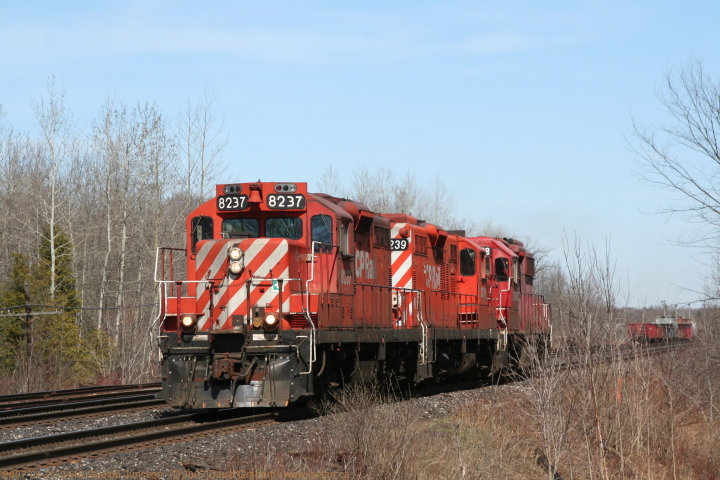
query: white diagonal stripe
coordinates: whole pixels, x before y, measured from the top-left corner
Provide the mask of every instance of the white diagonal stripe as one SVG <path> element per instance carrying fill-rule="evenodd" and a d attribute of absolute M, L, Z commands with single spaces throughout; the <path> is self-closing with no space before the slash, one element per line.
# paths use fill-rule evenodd
<path fill-rule="evenodd" d="M 272 268 L 277 265 L 277 264 L 282 257 L 287 254 L 288 250 L 288 244 L 286 240 L 283 240 L 275 249 L 255 272 L 252 274 L 257 277 L 266 277 L 269 273 Z"/>
<path fill-rule="evenodd" d="M 240 306 L 245 299 L 247 291 L 244 285 L 232 296 L 225 311 L 228 315 Z M 245 253 L 245 263 L 247 264 L 267 243 L 269 239 L 257 239 L 251 243 Z M 229 285 L 224 278 L 222 284 L 218 286 L 218 293 L 211 293 L 213 296 L 213 305 L 218 305 L 219 301 Z M 221 266 L 228 254 L 222 248 L 213 262 L 214 267 L 218 262 Z M 204 326 L 209 316 L 209 303 L 204 306 L 205 314 L 199 323 L 199 329 Z M 196 295 L 199 300 L 202 291 L 199 288 Z M 211 271 L 211 277 L 214 276 Z"/>
<path fill-rule="evenodd" d="M 412 256 L 409 256 L 401 266 L 397 267 L 393 264 L 394 269 L 392 277 L 392 287 L 399 287 L 404 288 L 404 286 L 398 285 L 403 276 L 407 273 L 410 268 L 412 264 Z"/>
<path fill-rule="evenodd" d="M 280 294 L 279 290 L 275 290 L 271 287 L 269 287 L 257 302 L 257 306 L 264 306 L 269 303 L 273 300 Z M 286 268 L 284 272 L 278 278 L 288 278 L 289 268 Z M 285 285 L 283 285 L 284 290 Z M 285 284 L 286 282 L 282 282 Z"/>
<path fill-rule="evenodd" d="M 198 252 L 196 256 L 196 265 L 202 264 L 210 249 L 211 249 L 215 242 L 213 241 L 209 241 L 204 244 Z"/>
<path fill-rule="evenodd" d="M 252 275 L 265 277 L 271 268 L 276 265 L 279 260 L 287 253 L 288 247 L 287 241 L 282 241 L 278 246 Z M 230 314 L 240 307 L 247 298 L 247 288 L 242 288 L 228 301 L 227 310 Z M 257 254 L 261 247 L 267 245 L 267 239 L 263 239 L 262 241 L 254 242 L 246 253 L 246 265 Z M 250 295 L 254 291 L 257 285 L 251 284 Z M 286 269 L 283 276 L 278 278 L 287 278 L 288 270 Z M 255 244 L 262 242 L 261 246 L 257 248 L 253 248 Z"/>
<path fill-rule="evenodd" d="M 227 252 L 225 248 L 221 248 L 216 257 L 213 261 L 209 269 L 210 271 L 209 278 L 216 278 L 218 274 L 220 269 L 224 263 L 227 259 Z"/>

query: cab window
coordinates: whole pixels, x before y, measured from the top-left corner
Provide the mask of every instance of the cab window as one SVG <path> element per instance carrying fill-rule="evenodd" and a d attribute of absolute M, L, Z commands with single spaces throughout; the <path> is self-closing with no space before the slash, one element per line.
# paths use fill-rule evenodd
<path fill-rule="evenodd" d="M 302 236 L 302 219 L 295 217 L 280 217 L 278 218 L 268 218 L 265 222 L 265 237 L 272 238 L 282 238 L 294 240 L 300 239 Z"/>
<path fill-rule="evenodd" d="M 255 238 L 259 237 L 260 228 L 258 219 L 252 218 L 235 218 L 231 219 L 224 219 L 222 225 L 222 232 L 231 238 L 234 237 L 246 237 Z"/>
<path fill-rule="evenodd" d="M 470 276 L 475 275 L 476 267 L 476 253 L 474 249 L 467 248 L 460 251 L 460 272 L 462 276 Z"/>
<path fill-rule="evenodd" d="M 342 255 L 348 255 L 350 252 L 349 248 L 348 235 L 348 221 L 341 221 L 339 227 L 339 250 Z"/>
<path fill-rule="evenodd" d="M 191 220 L 191 249 L 193 253 L 196 253 L 196 243 L 201 240 L 212 239 L 213 237 L 213 220 L 209 217 L 202 216 L 200 217 L 196 217 Z"/>
<path fill-rule="evenodd" d="M 328 215 L 324 215 L 316 215 L 311 218 L 311 241 L 323 244 L 323 245 L 315 244 L 315 251 L 325 251 L 329 245 L 332 245 L 332 218 Z"/>
<path fill-rule="evenodd" d="M 509 277 L 509 268 L 508 259 L 500 257 L 495 259 L 495 271 L 496 277 L 498 281 L 507 281 Z"/>

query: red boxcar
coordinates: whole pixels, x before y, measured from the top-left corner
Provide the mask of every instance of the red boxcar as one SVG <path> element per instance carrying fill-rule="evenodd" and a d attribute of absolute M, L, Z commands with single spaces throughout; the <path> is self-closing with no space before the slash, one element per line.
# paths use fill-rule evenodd
<path fill-rule="evenodd" d="M 638 323 L 631 323 L 627 325 L 628 336 L 635 341 L 655 342 L 681 340 L 692 340 L 694 336 L 694 325 L 691 320 L 681 317 L 673 317 L 664 315 L 655 318 L 654 322 Z"/>

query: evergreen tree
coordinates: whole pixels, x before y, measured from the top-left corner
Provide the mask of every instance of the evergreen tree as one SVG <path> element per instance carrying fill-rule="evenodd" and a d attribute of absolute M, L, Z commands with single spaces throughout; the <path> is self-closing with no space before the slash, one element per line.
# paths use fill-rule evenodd
<path fill-rule="evenodd" d="M 55 250 L 55 271 L 51 272 L 52 264 L 51 242 L 49 238 L 50 228 L 45 231 L 39 247 L 39 265 L 35 272 L 39 292 L 33 303 L 58 307 L 63 312 L 56 315 L 39 317 L 37 321 L 38 350 L 44 365 L 43 369 L 70 381 L 86 380 L 94 373 L 92 353 L 83 339 L 76 318 L 81 306 L 72 267 L 72 245 L 62 229 L 56 225 L 54 242 Z M 55 280 L 53 289 L 51 279 L 53 275 Z"/>
<path fill-rule="evenodd" d="M 22 254 L 14 253 L 12 267 L 9 280 L 0 286 L 0 311 L 3 315 L 17 313 L 19 316 L 6 316 L 0 317 L 0 369 L 6 372 L 12 371 L 17 364 L 17 358 L 23 345 L 25 336 L 25 324 L 23 320 L 26 311 L 16 308 L 10 309 L 10 307 L 17 307 L 25 304 L 25 282 L 29 280 L 27 260 Z"/>
<path fill-rule="evenodd" d="M 92 381 L 104 368 L 103 361 L 112 356 L 106 336 L 101 332 L 82 332 L 76 320 L 81 305 L 72 268 L 73 247 L 62 228 L 55 226 L 55 252 L 54 291 L 51 285 L 52 252 L 47 229 L 39 245 L 37 266 L 32 266 L 28 258 L 20 254 L 13 254 L 13 265 L 9 280 L 0 286 L 0 308 L 19 307 L 11 310 L 17 317 L 0 317 L 0 366 L 6 373 L 20 367 L 25 373 L 28 388 L 43 385 L 55 388 L 68 386 L 81 381 Z M 56 314 L 32 316 L 32 342 L 27 342 L 28 326 L 25 322 L 26 306 L 25 288 L 27 284 L 31 308 L 34 313 L 60 311 Z"/>

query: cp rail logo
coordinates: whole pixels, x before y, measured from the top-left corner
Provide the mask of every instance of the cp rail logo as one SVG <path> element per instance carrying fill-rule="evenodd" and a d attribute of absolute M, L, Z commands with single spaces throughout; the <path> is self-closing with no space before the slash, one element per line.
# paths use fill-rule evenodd
<path fill-rule="evenodd" d="M 371 280 L 375 280 L 375 268 L 374 263 L 368 251 L 357 250 L 355 261 L 356 265 L 356 278 L 365 278 Z"/>
<path fill-rule="evenodd" d="M 426 287 L 436 290 L 440 288 L 441 282 L 441 266 L 425 265 L 424 267 L 424 271 L 426 275 Z"/>

